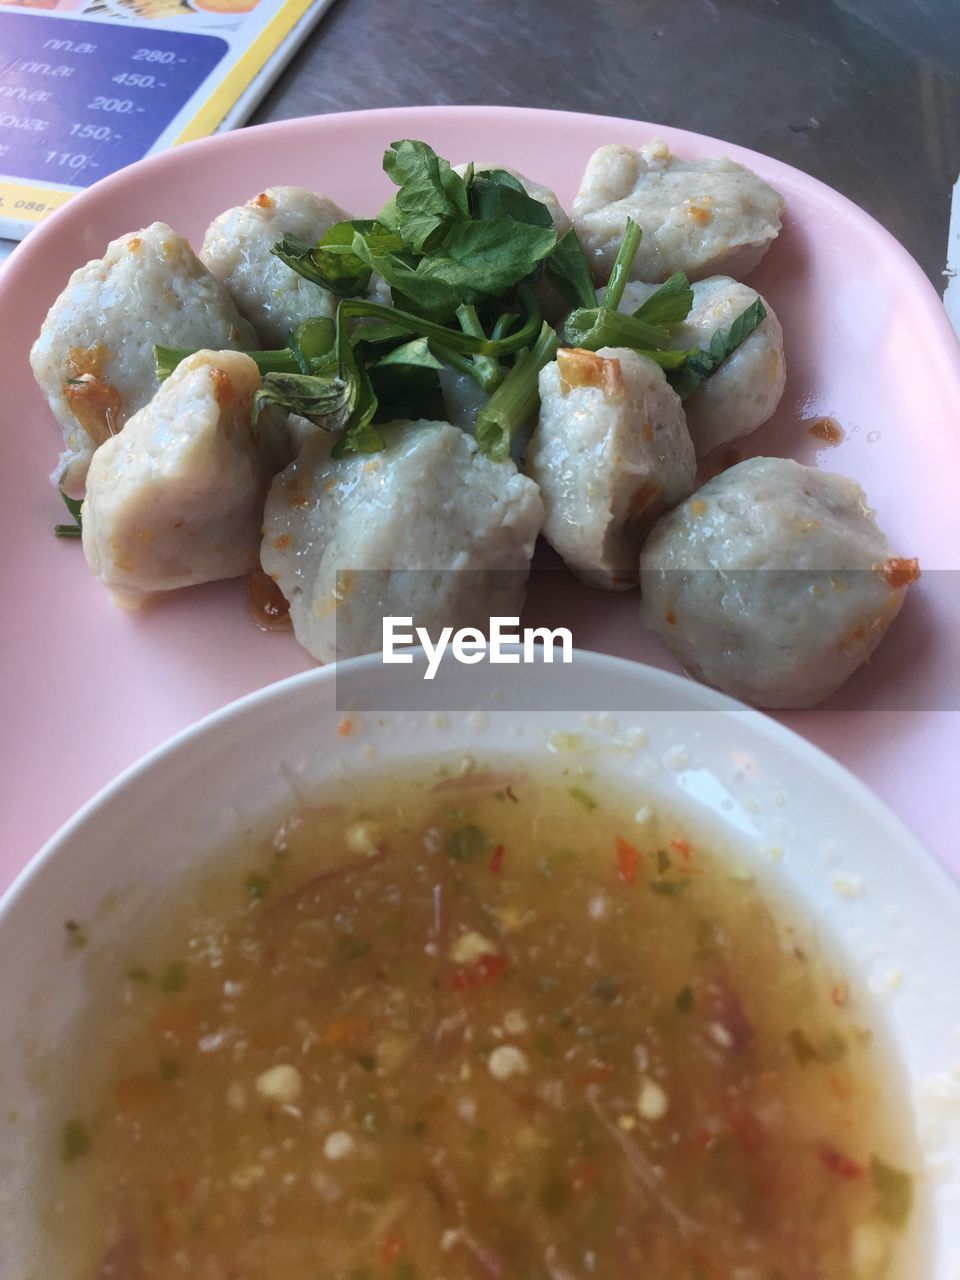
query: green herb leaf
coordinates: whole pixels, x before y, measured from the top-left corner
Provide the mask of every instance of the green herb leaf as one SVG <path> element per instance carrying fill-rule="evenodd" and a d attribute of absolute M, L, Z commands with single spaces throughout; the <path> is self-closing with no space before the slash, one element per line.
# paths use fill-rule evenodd
<path fill-rule="evenodd" d="M 71 498 L 60 487 L 59 492 L 62 499 L 75 523 L 71 524 L 56 524 L 53 529 L 57 537 L 77 538 L 82 536 L 82 523 L 81 516 L 82 500 Z"/>
<path fill-rule="evenodd" d="M 488 851 L 490 842 L 487 836 L 480 828 L 473 824 L 467 824 L 452 833 L 448 838 L 446 845 L 447 853 L 452 860 L 459 862 L 469 862 Z"/>
<path fill-rule="evenodd" d="M 363 1070 L 369 1073 L 374 1071 L 376 1066 L 376 1061 L 374 1057 L 370 1055 L 363 1055 L 357 1058 L 358 1065 L 360 1065 Z"/>
<path fill-rule="evenodd" d="M 356 348 L 362 344 L 373 345 L 380 345 L 404 340 L 409 338 L 412 331 L 409 325 L 402 322 L 394 322 L 374 320 L 365 321 L 361 320 L 352 327 L 351 338 Z"/>
<path fill-rule="evenodd" d="M 250 898 L 256 900 L 262 900 L 269 892 L 271 881 L 263 872 L 253 870 L 245 877 L 244 886 Z"/>
<path fill-rule="evenodd" d="M 619 994 L 619 986 L 612 978 L 604 976 L 596 980 L 593 984 L 590 990 L 590 995 L 607 1003 L 611 1003 L 616 999 Z"/>
<path fill-rule="evenodd" d="M 550 212 L 544 204 L 527 194 L 521 183 L 512 175 L 501 169 L 483 171 L 474 175 L 469 185 L 469 206 L 473 218 L 480 220 L 490 220 L 502 215 L 524 224 L 543 227 L 553 227 L 553 222 Z"/>
<path fill-rule="evenodd" d="M 181 1072 L 180 1064 L 178 1060 L 167 1056 L 161 1056 L 158 1060 L 158 1071 L 161 1078 L 168 1081 L 173 1080 L 179 1077 Z"/>
<path fill-rule="evenodd" d="M 452 224 L 469 216 L 467 189 L 463 179 L 455 173 L 447 161 L 438 156 L 429 145 L 421 141 L 403 140 L 392 143 L 383 158 L 383 169 L 399 189 L 393 201 L 396 228 L 405 243 L 417 253 L 428 253 L 444 236 Z"/>
<path fill-rule="evenodd" d="M 890 1165 L 875 1155 L 871 1158 L 870 1167 L 871 1177 L 876 1195 L 875 1213 L 885 1222 L 898 1229 L 902 1229 L 906 1224 L 912 1210 L 914 1198 L 914 1181 L 911 1175 Z"/>
<path fill-rule="evenodd" d="M 638 353 L 652 361 L 668 372 L 674 370 L 682 369 L 689 358 L 697 354 L 697 349 L 692 348 L 683 350 L 642 350 Z"/>
<path fill-rule="evenodd" d="M 143 965 L 134 965 L 129 968 L 126 973 L 127 979 L 133 982 L 144 985 L 149 984 L 152 980 L 151 974 L 148 968 Z"/>
<path fill-rule="evenodd" d="M 547 227 L 519 223 L 501 213 L 485 222 L 457 222 L 443 239 L 442 251 L 423 259 L 417 268 L 417 274 L 434 282 L 440 281 L 458 292 L 458 301 L 473 302 L 484 296 L 498 296 L 534 272 L 540 263 L 555 248 L 557 236 L 552 223 Z"/>
<path fill-rule="evenodd" d="M 349 223 L 339 223 L 332 226 L 316 244 L 312 245 L 293 236 L 287 236 L 270 248 L 272 254 L 303 278 L 339 296 L 354 296 L 365 292 L 369 284 L 371 273 L 370 268 L 351 251 L 355 228 Z"/>
<path fill-rule="evenodd" d="M 597 298 L 589 267 L 575 231 L 572 228 L 559 238 L 554 249 L 543 263 L 548 278 L 568 302 L 575 307 L 590 309 L 597 307 Z"/>
<path fill-rule="evenodd" d="M 82 500 L 69 497 L 60 487 L 59 492 L 64 503 L 70 515 L 78 525 L 81 523 L 81 518 Z"/>
<path fill-rule="evenodd" d="M 799 1028 L 795 1028 L 788 1034 L 787 1039 L 796 1061 L 801 1065 L 806 1065 L 810 1062 L 818 1060 L 819 1054 L 815 1046 L 803 1030 Z"/>
<path fill-rule="evenodd" d="M 742 312 L 727 330 L 718 330 L 712 336 L 709 348 L 691 353 L 681 369 L 669 376 L 669 380 L 680 398 L 685 401 L 696 390 L 704 379 L 712 375 L 721 365 L 756 328 L 767 315 L 762 300 L 758 298 Z"/>
<path fill-rule="evenodd" d="M 399 235 L 399 229 L 401 218 L 401 213 L 397 206 L 396 198 L 394 195 L 383 205 L 377 215 L 377 222 L 388 230 Z"/>
<path fill-rule="evenodd" d="M 372 422 L 390 422 L 399 419 L 443 420 L 446 412 L 438 372 L 443 366 L 433 355 L 425 338 L 417 338 L 395 349 L 367 368 L 372 388 L 378 403 Z"/>
<path fill-rule="evenodd" d="M 87 932 L 83 925 L 72 919 L 65 922 L 64 927 L 66 934 L 67 947 L 71 950 L 80 950 L 87 946 L 89 940 Z"/>
<path fill-rule="evenodd" d="M 384 449 L 384 440 L 371 424 L 378 410 L 378 400 L 370 379 L 363 365 L 359 364 L 347 328 L 347 308 L 352 304 L 340 303 L 337 314 L 337 352 L 340 376 L 346 388 L 346 430 L 331 452 L 332 457 L 339 458 L 352 453 L 373 453 Z"/>
<path fill-rule="evenodd" d="M 444 421 L 446 416 L 446 408 L 438 375 L 432 370 L 413 365 L 409 366 L 373 366 L 370 370 L 370 382 L 377 401 L 377 409 L 372 419 L 372 423 L 388 423 L 400 420 L 417 420 Z M 354 449 L 355 452 L 376 452 L 376 449 Z"/>
<path fill-rule="evenodd" d="M 848 1046 L 844 1037 L 837 1030 L 830 1030 L 817 1042 L 812 1041 L 805 1031 L 799 1027 L 794 1029 L 788 1034 L 787 1041 L 799 1065 L 806 1065 L 813 1061 L 828 1064 L 840 1061 L 848 1053 Z"/>
<path fill-rule="evenodd" d="M 383 450 L 385 446 L 383 438 L 373 425 L 373 415 L 365 417 L 341 437 L 331 451 L 331 458 L 338 459 L 354 454 L 361 455 L 377 453 Z M 376 413 L 377 402 L 368 378 L 364 377 L 365 391 L 364 396 L 373 406 L 373 414 Z"/>
<path fill-rule="evenodd" d="M 79 1119 L 71 1119 L 64 1124 L 61 1137 L 61 1155 L 65 1164 L 71 1164 L 89 1151 L 91 1144 L 91 1139 L 88 1127 L 84 1121 Z"/>
<path fill-rule="evenodd" d="M 186 964 L 182 961 L 173 961 L 166 966 L 161 975 L 159 981 L 160 989 L 168 994 L 177 994 L 187 985 L 188 976 Z"/>
<path fill-rule="evenodd" d="M 269 373 L 264 376 L 261 387 L 254 396 L 254 415 L 258 416 L 268 405 L 275 405 L 291 413 L 295 413 L 331 432 L 342 431 L 349 413 L 348 389 L 339 375 L 325 376 L 297 373 Z"/>
<path fill-rule="evenodd" d="M 390 286 L 394 302 L 398 308 L 439 323 L 450 320 L 463 299 L 458 289 L 439 279 L 431 279 L 418 273 L 417 267 L 408 257 L 393 253 L 376 253 L 359 233 L 354 240 L 354 252 L 383 277 Z"/>
<path fill-rule="evenodd" d="M 293 236 L 285 237 L 271 248 L 271 252 L 299 275 L 340 297 L 349 297 L 366 293 L 372 273 L 369 264 L 356 254 L 353 246 L 357 235 L 361 235 L 377 254 L 404 249 L 404 242 L 396 232 L 375 221 L 358 219 L 339 222 L 330 227 L 313 246 Z"/>
<path fill-rule="evenodd" d="M 649 883 L 653 892 L 665 896 L 675 896 L 680 894 L 688 888 L 690 882 L 689 878 L 683 877 L 673 880 L 657 877 Z"/>
<path fill-rule="evenodd" d="M 672 275 L 632 313 L 633 318 L 641 320 L 652 325 L 665 327 L 671 329 L 685 320 L 693 304 L 693 291 L 684 272 L 677 272 Z"/>
<path fill-rule="evenodd" d="M 675 1006 L 678 1012 L 685 1014 L 691 1012 L 694 1006 L 694 994 L 691 986 L 687 985 L 680 990 L 675 998 Z"/>
<path fill-rule="evenodd" d="M 381 368 L 392 366 L 418 367 L 434 370 L 440 370 L 443 366 L 441 361 L 431 352 L 427 339 L 422 337 L 411 340 L 380 358 L 377 362 L 376 367 Z"/>
<path fill-rule="evenodd" d="M 370 949 L 370 943 L 351 935 L 343 935 L 338 938 L 336 947 L 338 960 L 342 963 L 349 963 L 364 956 Z"/>
<path fill-rule="evenodd" d="M 598 807 L 597 802 L 589 792 L 577 786 L 568 787 L 568 794 L 585 808 L 589 812 L 594 810 Z"/>
<path fill-rule="evenodd" d="M 255 419 L 266 405 L 273 404 L 304 417 L 327 431 L 344 433 L 332 452 L 336 458 L 352 452 L 374 452 L 383 448 L 382 438 L 370 425 L 377 411 L 378 401 L 366 371 L 359 363 L 353 349 L 347 323 L 349 303 L 342 302 L 338 307 L 335 325 L 335 372 L 308 374 L 267 374 L 254 398 L 253 411 Z M 325 367 L 333 370 L 333 362 L 329 361 Z"/>

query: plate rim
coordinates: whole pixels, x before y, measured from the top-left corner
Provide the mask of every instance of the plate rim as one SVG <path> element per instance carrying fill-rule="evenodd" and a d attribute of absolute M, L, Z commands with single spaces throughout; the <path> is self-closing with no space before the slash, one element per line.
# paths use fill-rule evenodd
<path fill-rule="evenodd" d="M 172 166 L 179 167 L 182 158 L 254 145 L 269 134 L 313 127 L 332 128 L 355 121 L 401 121 L 456 116 L 489 116 L 515 121 L 522 117 L 544 120 L 579 120 L 614 128 L 624 125 L 650 131 L 650 137 L 662 133 L 695 147 L 704 141 L 711 147 L 726 148 L 732 159 L 748 165 L 759 158 L 762 167 L 771 166 L 789 180 L 799 181 L 840 211 L 862 223 L 900 261 L 932 310 L 931 318 L 942 337 L 956 377 L 960 385 L 960 337 L 954 331 L 941 298 L 925 272 L 902 243 L 871 214 L 835 188 L 791 164 L 751 148 L 710 135 L 662 123 L 619 116 L 544 108 L 489 104 L 423 104 L 314 114 L 260 123 L 210 135 L 146 157 L 108 175 L 72 197 L 19 243 L 0 269 L 0 292 L 9 286 L 10 279 L 31 265 L 33 257 L 45 249 L 47 241 L 76 220 L 84 220 L 87 208 L 109 198 L 115 186 L 128 182 L 132 173 L 160 176 Z"/>

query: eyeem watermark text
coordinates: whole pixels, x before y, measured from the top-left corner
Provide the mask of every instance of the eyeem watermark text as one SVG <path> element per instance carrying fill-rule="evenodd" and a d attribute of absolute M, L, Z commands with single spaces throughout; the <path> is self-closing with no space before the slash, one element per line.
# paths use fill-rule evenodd
<path fill-rule="evenodd" d="M 383 620 L 382 659 L 385 664 L 412 664 L 412 654 L 402 651 L 402 647 L 420 643 L 428 659 L 424 679 L 433 680 L 448 649 L 456 662 L 471 665 L 487 660 L 492 664 L 514 665 L 522 663 L 553 662 L 555 646 L 560 648 L 560 663 L 571 664 L 573 656 L 573 638 L 568 628 L 527 627 L 520 630 L 518 617 L 490 617 L 488 637 L 479 628 L 467 627 L 455 631 L 451 626 L 443 627 L 435 644 L 425 627 L 413 627 L 412 616 L 385 616 Z"/>

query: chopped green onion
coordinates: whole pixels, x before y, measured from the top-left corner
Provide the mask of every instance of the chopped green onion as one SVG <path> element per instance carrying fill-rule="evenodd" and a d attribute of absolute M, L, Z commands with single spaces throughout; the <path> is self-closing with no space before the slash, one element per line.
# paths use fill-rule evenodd
<path fill-rule="evenodd" d="M 167 965 L 160 977 L 159 982 L 160 989 L 169 994 L 177 994 L 185 987 L 188 977 L 186 965 L 183 961 L 174 961 Z"/>
<path fill-rule="evenodd" d="M 61 1150 L 62 1158 L 65 1164 L 71 1164 L 88 1152 L 91 1145 L 91 1139 L 88 1127 L 85 1122 L 79 1119 L 71 1119 L 64 1124 L 61 1137 Z"/>
<path fill-rule="evenodd" d="M 598 807 L 597 802 L 589 792 L 577 786 L 572 786 L 568 788 L 568 794 L 585 808 L 589 812 L 594 810 Z"/>
<path fill-rule="evenodd" d="M 66 921 L 64 925 L 67 937 L 67 945 L 70 950 L 78 950 L 87 946 L 89 940 L 87 932 L 83 925 L 76 921 L 71 919 Z"/>
<path fill-rule="evenodd" d="M 908 1173 L 888 1164 L 875 1154 L 871 1159 L 870 1166 L 871 1177 L 876 1195 L 875 1213 L 885 1222 L 898 1229 L 902 1229 L 906 1224 L 912 1210 L 914 1198 L 914 1180 Z"/>
<path fill-rule="evenodd" d="M 514 436 L 530 419 L 536 411 L 539 402 L 538 373 L 556 354 L 559 344 L 556 334 L 548 324 L 543 323 L 538 340 L 530 351 L 522 351 L 500 386 L 477 416 L 474 435 L 481 452 L 494 461 L 506 461 L 510 455 L 510 445 Z"/>
<path fill-rule="evenodd" d="M 300 373 L 300 366 L 294 353 L 288 346 L 274 350 L 261 351 L 253 350 L 243 352 L 253 359 L 262 375 L 269 373 Z M 195 353 L 195 349 L 180 349 L 154 345 L 154 357 L 157 376 L 160 382 L 165 381 L 182 361 Z"/>
<path fill-rule="evenodd" d="M 244 886 L 251 899 L 262 900 L 269 892 L 271 881 L 266 875 L 258 871 L 252 871 L 245 877 Z"/>
<path fill-rule="evenodd" d="M 632 218 L 628 217 L 621 245 L 611 270 L 602 305 L 607 310 L 614 311 L 618 309 L 642 236 L 642 230 Z"/>

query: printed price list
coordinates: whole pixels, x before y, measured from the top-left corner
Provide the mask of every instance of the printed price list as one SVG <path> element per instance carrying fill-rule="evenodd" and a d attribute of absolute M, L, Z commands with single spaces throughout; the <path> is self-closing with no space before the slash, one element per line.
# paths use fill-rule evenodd
<path fill-rule="evenodd" d="M 66 19 L 50 19 L 2 10 L 0 20 L 0 172 L 8 177 L 84 187 L 143 156 L 229 50 L 227 42 L 214 36 Z"/>

